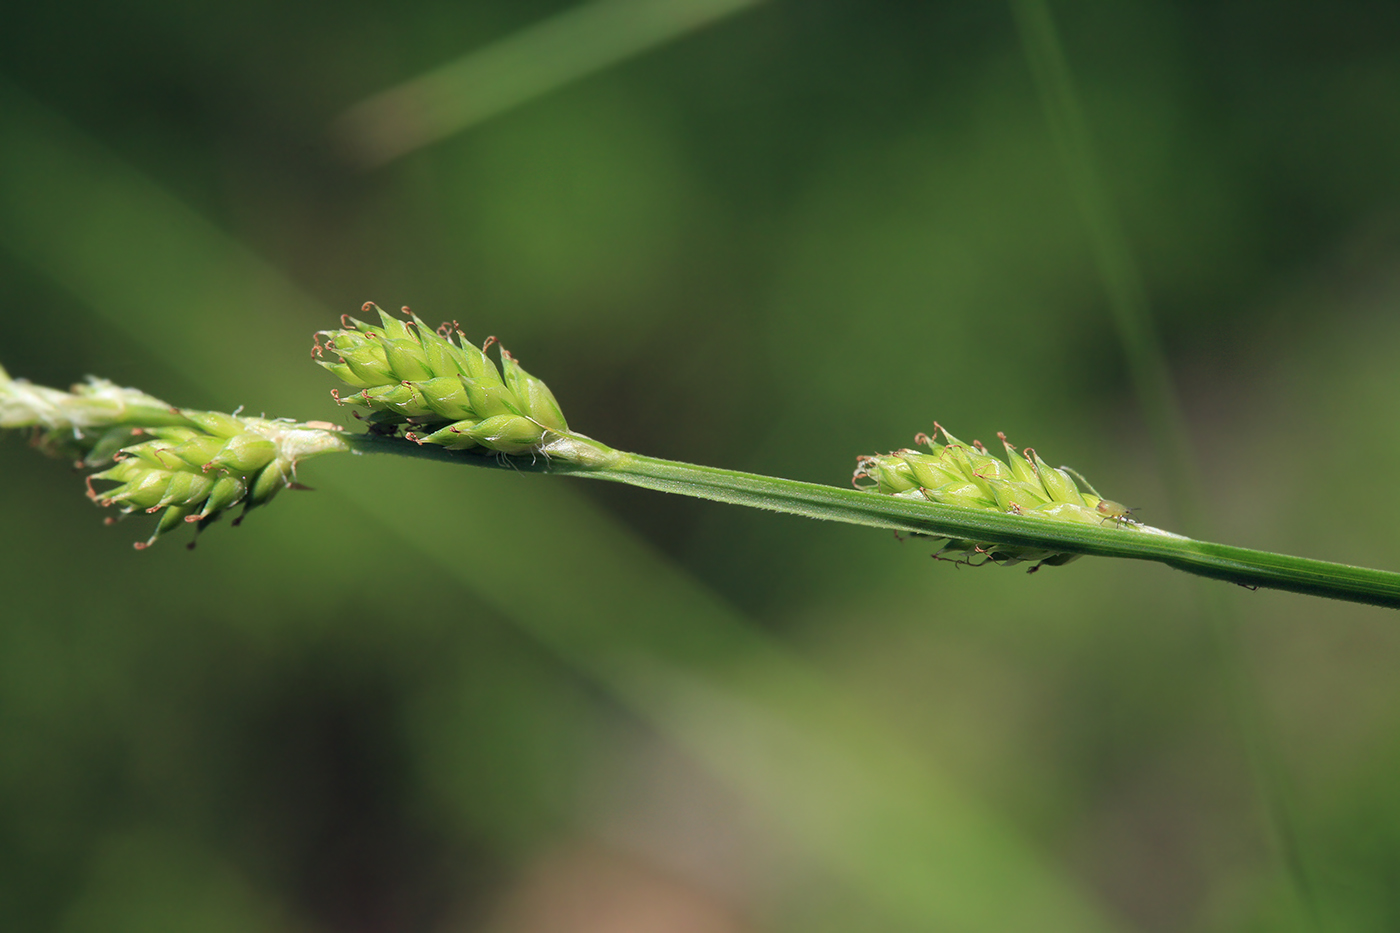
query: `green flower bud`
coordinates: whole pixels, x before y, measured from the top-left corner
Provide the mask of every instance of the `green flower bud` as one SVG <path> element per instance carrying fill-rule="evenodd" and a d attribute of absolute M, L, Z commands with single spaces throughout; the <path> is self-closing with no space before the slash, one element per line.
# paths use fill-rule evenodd
<path fill-rule="evenodd" d="M 315 360 L 316 363 L 334 375 L 343 382 L 358 388 L 368 388 L 375 384 L 362 378 L 349 366 L 343 362 L 335 362 L 323 360 Z"/>
<path fill-rule="evenodd" d="M 1084 501 L 1079 489 L 1072 478 L 1064 471 L 1048 466 L 1034 450 L 1030 450 L 1041 481 L 1049 495 L 1055 501 L 1083 505 Z"/>
<path fill-rule="evenodd" d="M 459 359 L 465 381 L 490 389 L 505 388 L 504 382 L 496 366 L 483 351 L 469 342 L 463 341 L 460 348 Z"/>
<path fill-rule="evenodd" d="M 429 366 L 421 344 L 415 339 L 386 340 L 383 345 L 386 358 L 393 373 L 400 381 L 417 381 L 432 378 L 435 374 Z"/>
<path fill-rule="evenodd" d="M 224 476 L 215 480 L 198 514 L 187 517 L 187 521 L 203 521 L 211 519 L 239 502 L 247 492 L 247 482 L 240 476 Z"/>
<path fill-rule="evenodd" d="M 443 418 L 455 421 L 471 417 L 474 413 L 465 385 L 460 377 L 455 374 L 434 377 L 414 384 L 414 388 L 419 392 L 426 406 Z"/>
<path fill-rule="evenodd" d="M 967 459 L 975 477 L 981 479 L 989 481 L 1001 481 L 1014 479 L 1010 469 L 1006 464 L 987 453 L 984 449 L 973 448 L 966 451 Z"/>
<path fill-rule="evenodd" d="M 406 340 L 416 342 L 416 336 L 410 329 L 407 323 L 396 319 L 376 305 L 372 306 L 380 318 L 382 327 L 379 333 L 389 341 L 401 341 Z"/>
<path fill-rule="evenodd" d="M 149 547 L 165 532 L 184 522 L 197 522 L 201 529 L 231 507 L 243 503 L 244 511 L 269 501 L 279 490 L 293 484 L 297 462 L 322 453 L 349 449 L 337 432 L 316 426 L 206 412 L 186 412 L 190 422 L 220 433 L 185 427 L 155 428 L 156 438 L 123 448 L 113 466 L 90 477 L 90 496 L 102 505 L 119 505 L 125 513 L 163 511 L 154 535 L 138 547 Z M 91 488 L 92 480 L 118 484 L 102 493 Z"/>
<path fill-rule="evenodd" d="M 919 485 L 929 488 L 937 488 L 953 483 L 962 484 L 968 480 L 957 468 L 947 464 L 940 455 L 923 454 L 917 451 L 905 449 L 897 452 L 896 456 L 901 457 L 909 467 Z"/>
<path fill-rule="evenodd" d="M 154 507 L 158 508 L 175 504 L 183 506 L 205 501 L 216 480 L 201 473 L 196 473 L 185 470 L 178 470 L 171 473 L 163 495 Z"/>
<path fill-rule="evenodd" d="M 450 450 L 467 450 L 481 445 L 470 432 L 478 422 L 474 420 L 462 420 L 421 436 L 413 432 L 406 434 L 406 438 L 421 444 L 426 443 L 441 446 Z"/>
<path fill-rule="evenodd" d="M 939 461 L 955 473 L 962 479 L 969 481 L 975 479 L 975 472 L 967 455 L 968 447 L 945 433 L 945 437 L 950 442 L 942 448 L 938 455 Z"/>
<path fill-rule="evenodd" d="M 891 455 L 859 457 L 854 478 L 859 489 L 907 498 L 921 497 L 943 504 L 1012 514 L 1036 520 L 1098 525 L 1110 520 L 1121 527 L 1143 527 L 1128 518 L 1130 510 L 1118 503 L 1101 498 L 1083 478 L 1067 468 L 1056 469 L 1046 464 L 1032 448 L 1019 454 L 1002 433 L 997 433 L 1007 453 L 1005 462 L 993 456 L 978 442 L 966 445 L 935 423 L 947 444 L 940 446 L 925 434 L 918 435 L 915 442 L 929 446 L 931 453 L 905 449 Z M 1032 562 L 1031 570 L 1068 563 L 1078 556 L 1041 548 L 1002 545 L 957 539 L 940 539 L 935 557 L 974 564 L 989 561 L 1001 564 Z M 859 487 L 860 478 L 875 479 L 874 486 Z"/>
<path fill-rule="evenodd" d="M 484 447 L 495 452 L 515 455 L 540 454 L 595 466 L 610 459 L 612 449 L 571 431 L 556 398 L 544 383 L 524 370 L 511 354 L 501 349 L 499 367 L 486 352 L 496 341 L 491 337 L 481 349 L 465 339 L 455 324 L 435 331 L 405 308 L 406 320 L 391 316 L 371 303 L 362 310 L 376 312 L 380 322 L 374 325 L 346 316 L 340 329 L 318 332 L 312 354 L 318 358 L 333 352 L 335 360 L 320 358 L 316 362 L 357 391 L 335 398 L 342 403 L 368 408 L 373 413 L 368 419 L 378 433 L 393 433 L 396 427 L 411 428 L 404 438 L 457 450 Z"/>
<path fill-rule="evenodd" d="M 421 342 L 429 370 L 437 376 L 446 377 L 465 374 L 466 370 L 460 355 L 460 349 L 436 332 L 431 330 L 415 316 L 419 338 Z"/>
<path fill-rule="evenodd" d="M 540 448 L 545 430 L 529 419 L 518 415 L 499 415 L 477 421 L 469 420 L 460 421 L 423 436 L 414 435 L 410 438 L 420 443 L 429 443 L 455 450 L 464 450 L 479 446 L 501 453 L 510 454 L 519 454 Z"/>
<path fill-rule="evenodd" d="M 974 482 L 963 482 L 961 483 L 950 483 L 943 486 L 926 490 L 926 494 L 935 501 L 942 503 L 980 509 L 999 509 L 994 496 L 987 495 L 981 485 Z"/>
<path fill-rule="evenodd" d="M 919 491 L 920 484 L 909 462 L 897 455 L 858 457 L 857 467 L 853 476 L 853 484 L 862 489 L 858 482 L 862 478 L 874 479 L 876 483 L 874 490 L 886 494 L 897 494 L 908 491 Z"/>
<path fill-rule="evenodd" d="M 1104 516 L 1100 515 L 1093 509 L 1078 504 L 1062 503 L 1049 503 L 1036 509 L 1026 511 L 1022 514 L 1040 518 L 1046 518 L 1083 524 L 1101 524 Z"/>
<path fill-rule="evenodd" d="M 482 418 L 506 414 L 521 415 L 522 413 L 513 393 L 502 383 L 497 383 L 477 381 L 465 375 L 458 376 L 467 394 L 474 413 Z"/>
<path fill-rule="evenodd" d="M 210 435 L 197 435 L 171 448 L 169 453 L 182 460 L 185 466 L 202 469 L 213 460 L 225 446 L 231 442 L 223 438 Z"/>
<path fill-rule="evenodd" d="M 334 426 L 238 416 L 233 414 L 174 408 L 156 398 L 94 378 L 66 393 L 12 378 L 0 367 L 0 428 L 31 428 L 39 445 L 50 452 L 81 457 L 83 467 L 110 466 L 87 476 L 88 496 L 101 506 L 117 506 L 123 514 L 163 512 L 152 537 L 137 547 L 147 547 L 165 532 L 187 521 L 202 527 L 239 502 L 249 507 L 266 502 L 280 489 L 293 484 L 297 464 L 306 458 L 350 448 Z M 353 353 L 380 337 L 345 335 Z M 411 339 L 405 330 L 393 339 Z"/>
<path fill-rule="evenodd" d="M 1004 511 L 1016 513 L 1036 509 L 1048 504 L 1040 486 L 1014 481 L 1004 481 L 993 484 L 993 491 L 998 507 Z"/>
<path fill-rule="evenodd" d="M 363 390 L 355 396 L 345 399 L 349 403 L 362 403 L 375 410 L 393 412 L 406 418 L 419 418 L 434 415 L 433 410 L 417 387 L 411 384 L 401 383 L 392 383 Z"/>
<path fill-rule="evenodd" d="M 291 464 L 278 459 L 271 462 L 258 473 L 249 487 L 245 510 L 267 503 L 278 492 L 292 484 L 292 475 Z"/>
<path fill-rule="evenodd" d="M 154 532 L 146 542 L 136 542 L 133 546 L 138 550 L 143 550 L 153 545 L 161 535 L 180 525 L 189 514 L 190 508 L 182 506 L 169 506 L 162 514 Z"/>
<path fill-rule="evenodd" d="M 527 452 L 537 447 L 542 441 L 544 430 L 531 419 L 518 415 L 498 415 L 482 420 L 469 433 L 483 445 L 489 449 L 508 454 L 518 454 Z"/>
<path fill-rule="evenodd" d="M 952 442 L 945 446 L 939 455 L 940 462 L 945 470 L 957 476 L 959 484 L 971 484 L 976 490 L 979 497 L 990 502 L 995 502 L 995 497 L 987 480 L 979 473 L 970 456 L 973 451 L 950 438 Z"/>
<path fill-rule="evenodd" d="M 524 414 L 542 426 L 562 433 L 569 431 L 564 416 L 553 394 L 543 382 L 525 371 L 508 351 L 502 348 L 501 357 L 505 383 L 519 401 Z"/>
<path fill-rule="evenodd" d="M 205 470 L 226 470 L 243 475 L 247 475 L 263 468 L 274 460 L 278 454 L 276 445 L 265 437 L 251 433 L 242 433 L 229 439 L 210 460 L 200 466 Z"/>
<path fill-rule="evenodd" d="M 154 509 L 164 496 L 169 485 L 171 474 L 167 471 L 146 467 L 142 469 L 137 461 L 138 467 L 130 471 L 124 471 L 124 475 L 131 476 L 122 485 L 104 495 L 100 501 L 105 505 L 116 503 L 123 505 L 127 511 L 137 508 L 144 509 Z M 107 476 L 113 470 L 98 474 L 94 479 L 117 478 Z"/>
<path fill-rule="evenodd" d="M 83 458 L 80 465 L 84 467 L 96 467 L 109 461 L 124 447 L 130 445 L 137 429 L 123 426 L 109 429 L 93 436 L 97 438 L 92 447 Z"/>
<path fill-rule="evenodd" d="M 139 479 L 150 471 L 149 465 L 132 458 L 119 459 L 106 469 L 88 477 L 90 491 L 92 480 L 105 480 L 124 485 Z M 110 500 L 110 496 L 90 492 L 90 498 L 97 500 Z"/>
<path fill-rule="evenodd" d="M 1006 451 L 1009 468 L 1015 480 L 1043 489 L 1039 475 L 1033 465 L 1020 453 L 1014 448 L 1003 433 L 998 432 L 998 438 L 1002 441 Z"/>
<path fill-rule="evenodd" d="M 382 351 L 376 346 L 352 351 L 336 349 L 340 354 L 340 361 L 338 365 L 324 361 L 318 361 L 326 368 L 343 377 L 339 365 L 350 371 L 352 378 L 344 380 L 358 388 L 368 388 L 397 381 L 392 369 Z"/>
<path fill-rule="evenodd" d="M 222 438 L 232 438 L 242 433 L 246 430 L 244 421 L 236 416 L 218 412 L 191 411 L 186 414 L 204 433 Z"/>

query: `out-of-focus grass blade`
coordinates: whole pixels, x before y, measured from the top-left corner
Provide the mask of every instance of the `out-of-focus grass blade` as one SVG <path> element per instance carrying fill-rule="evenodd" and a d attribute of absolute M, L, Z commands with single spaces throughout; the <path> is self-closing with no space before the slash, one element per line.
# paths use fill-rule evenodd
<path fill-rule="evenodd" d="M 0 244 L 134 337 L 173 370 L 188 375 L 193 383 L 223 392 L 225 402 L 271 413 L 279 406 L 296 407 L 300 399 L 325 398 L 325 380 L 305 366 L 312 331 L 338 319 L 282 273 L 146 177 L 117 160 L 63 120 L 0 79 Z M 21 375 L 18 360 L 8 360 L 14 375 Z"/>
<path fill-rule="evenodd" d="M 1194 536 L 1208 536 L 1208 520 L 1202 504 L 1201 480 L 1191 448 L 1186 420 L 1151 310 L 1147 290 L 1127 236 L 1105 187 L 1089 129 L 1047 0 L 1012 0 L 1012 8 L 1043 109 L 1086 226 L 1137 398 L 1144 412 L 1179 526 Z M 1256 695 L 1247 682 L 1247 670 L 1223 599 L 1201 588 L 1200 607 L 1213 626 L 1228 680 L 1239 734 L 1248 751 L 1257 789 L 1265 805 L 1268 831 L 1299 907 L 1299 925 L 1318 930 L 1323 928 L 1316 888 L 1290 802 L 1289 779 L 1264 729 Z"/>
<path fill-rule="evenodd" d="M 384 548 L 431 566 L 465 590 L 463 605 L 498 613 L 696 755 L 758 806 L 787 825 L 812 863 L 845 879 L 886 922 L 879 929 L 1094 931 L 1113 928 L 1092 902 L 973 796 L 953 786 L 847 698 L 556 478 L 515 476 L 435 464 L 348 457 L 316 471 L 315 484 L 372 515 L 390 531 Z M 314 376 L 296 320 L 313 308 L 329 323 L 336 318 L 233 239 L 57 118 L 0 85 L 8 119 L 0 136 L 0 242 L 85 300 L 94 313 L 126 332 L 212 397 L 245 395 L 261 376 L 208 340 L 211 332 L 251 334 L 264 359 L 281 355 L 273 343 L 292 339 L 298 366 Z M 216 326 L 171 313 L 184 307 L 237 311 Z M 294 562 L 265 567 L 265 573 L 297 572 Z M 178 269 L 179 287 L 168 290 L 163 277 Z M 302 380 L 278 377 L 283 389 Z M 299 304 L 291 326 L 284 315 Z"/>
<path fill-rule="evenodd" d="M 1193 536 L 1209 538 L 1199 503 L 1199 481 L 1182 412 L 1136 259 L 1104 185 L 1091 137 L 1046 0 L 1013 0 L 1012 8 L 1049 127 L 1089 237 L 1090 246 L 1101 277 L 1139 404 L 1143 409 L 1178 519 L 1176 526 Z"/>
<path fill-rule="evenodd" d="M 410 152 L 461 131 L 495 115 L 756 4 L 763 0 L 593 0 L 500 40 L 354 105 L 336 123 L 335 132 L 355 160 L 369 167 L 380 166 Z"/>

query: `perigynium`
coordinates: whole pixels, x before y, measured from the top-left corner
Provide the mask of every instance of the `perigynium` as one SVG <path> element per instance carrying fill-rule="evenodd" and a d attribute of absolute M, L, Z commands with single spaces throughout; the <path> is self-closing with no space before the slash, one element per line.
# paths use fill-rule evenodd
<path fill-rule="evenodd" d="M 558 403 L 546 384 L 524 370 L 513 356 L 490 337 L 479 350 L 452 324 L 433 330 L 405 307 L 406 320 L 398 320 L 369 302 L 361 310 L 376 312 L 381 322 L 375 325 L 345 315 L 340 329 L 318 332 L 312 352 L 318 363 L 353 389 L 349 393 L 332 392 L 338 403 L 370 409 L 366 419 L 372 431 L 392 434 L 403 428 L 405 439 L 457 451 L 479 448 L 501 454 L 543 456 L 591 466 L 604 466 L 616 458 L 616 450 L 570 430 Z M 500 351 L 500 369 L 486 353 L 494 344 Z"/>
<path fill-rule="evenodd" d="M 943 442 L 919 434 L 917 448 L 858 458 L 854 490 L 666 460 L 614 449 L 571 429 L 553 393 L 492 338 L 478 349 L 452 325 L 433 330 L 406 309 L 402 321 L 368 304 L 379 324 L 344 317 L 341 328 L 317 333 L 313 353 L 350 390 L 333 392 L 337 402 L 363 410 L 369 433 L 347 434 L 335 425 L 176 408 L 145 393 L 93 378 L 66 391 L 38 386 L 0 371 L 0 428 L 27 428 L 36 447 L 90 470 L 89 496 L 124 513 L 160 513 L 153 535 L 135 546 L 145 548 L 182 523 L 205 527 L 236 505 L 246 510 L 264 504 L 284 488 L 295 487 L 298 463 L 329 452 L 379 452 L 541 473 L 569 474 L 803 516 L 894 529 L 933 542 L 936 557 L 963 563 L 1062 565 L 1086 553 L 1155 561 L 1207 577 L 1400 608 L 1400 574 L 1198 541 L 1135 522 L 1126 507 L 1104 498 L 1074 470 L 1049 466 L 1031 447 L 1019 452 L 1001 434 L 1006 459 L 995 457 L 980 442 L 964 443 L 935 424 Z"/>
<path fill-rule="evenodd" d="M 994 457 L 979 440 L 965 445 L 935 421 L 935 432 L 943 434 L 944 445 L 922 432 L 914 439 L 929 452 L 904 448 L 889 454 L 859 457 L 853 479 L 854 485 L 874 492 L 979 510 L 1006 513 L 1046 521 L 1099 525 L 1109 522 L 1124 528 L 1151 530 L 1127 517 L 1128 509 L 1099 495 L 1081 476 L 1082 490 L 1069 469 L 1048 466 L 1031 447 L 1019 453 L 1001 432 L 997 432 L 1006 452 L 1006 461 Z M 943 537 L 936 542 L 938 557 L 972 563 L 974 559 L 1008 565 L 1029 561 L 1037 562 L 1030 570 L 1069 563 L 1080 555 L 1047 549 Z M 861 485 L 861 479 L 874 480 L 873 484 Z"/>
<path fill-rule="evenodd" d="M 87 477 L 88 496 L 102 506 L 117 506 L 123 514 L 161 512 L 152 536 L 134 546 L 142 550 L 182 523 L 195 523 L 200 530 L 237 505 L 247 510 L 270 501 L 281 489 L 294 486 L 297 463 L 319 454 L 350 450 L 338 426 L 320 422 L 305 423 L 176 408 L 135 389 L 121 388 L 104 380 L 90 379 L 66 392 L 11 378 L 0 368 L 0 428 L 30 428 L 35 446 L 47 453 L 76 460 L 79 467 L 106 468 Z"/>
<path fill-rule="evenodd" d="M 279 490 L 295 486 L 296 465 L 314 455 L 351 449 L 339 426 L 177 408 L 142 392 L 92 378 L 66 392 L 11 378 L 0 368 L 0 428 L 30 428 L 35 446 L 48 454 L 73 459 L 83 468 L 107 467 L 87 477 L 89 497 L 124 514 L 161 512 L 153 535 L 135 546 L 144 548 L 184 522 L 206 527 L 236 505 L 246 510 L 267 503 Z M 378 312 L 377 326 L 345 316 L 339 329 L 317 333 L 314 350 L 318 362 L 352 388 L 350 393 L 331 392 L 339 403 L 367 409 L 371 432 L 455 451 L 478 451 L 500 456 L 561 461 L 583 467 L 603 468 L 616 460 L 619 453 L 570 429 L 552 392 L 492 339 L 480 350 L 451 326 L 435 331 L 405 309 L 407 320 L 396 319 L 370 303 L 363 310 Z M 485 353 L 495 344 L 499 348 L 500 367 Z"/>

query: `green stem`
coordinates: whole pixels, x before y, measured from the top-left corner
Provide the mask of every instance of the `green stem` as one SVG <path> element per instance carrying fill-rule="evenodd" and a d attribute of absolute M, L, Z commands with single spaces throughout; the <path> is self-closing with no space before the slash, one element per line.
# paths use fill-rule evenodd
<path fill-rule="evenodd" d="M 526 472 L 574 475 L 808 517 L 937 536 L 1042 548 L 1062 552 L 1155 561 L 1195 574 L 1231 582 L 1247 587 L 1265 587 L 1400 609 L 1400 574 L 1207 542 L 1134 527 L 1078 525 L 908 499 L 619 452 L 605 468 L 587 467 L 555 459 L 509 457 L 458 452 L 389 437 L 357 435 L 347 438 L 353 450 L 403 455 Z"/>

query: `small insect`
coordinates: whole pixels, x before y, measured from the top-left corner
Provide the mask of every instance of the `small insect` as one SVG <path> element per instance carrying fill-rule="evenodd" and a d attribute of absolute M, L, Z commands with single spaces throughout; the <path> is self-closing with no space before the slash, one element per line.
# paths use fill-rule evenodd
<path fill-rule="evenodd" d="M 1068 466 L 1059 467 L 1074 477 L 1078 482 L 1081 488 L 1099 498 L 1095 510 L 1106 520 L 1111 520 L 1120 527 L 1124 524 L 1134 524 L 1135 522 L 1130 516 L 1135 509 L 1123 505 L 1115 501 L 1103 498 L 1098 492 L 1079 472 Z"/>
<path fill-rule="evenodd" d="M 1112 500 L 1101 499 L 1096 506 L 1096 511 L 1104 516 L 1104 520 L 1112 520 L 1118 525 L 1134 522 L 1129 515 L 1135 510 Z"/>

